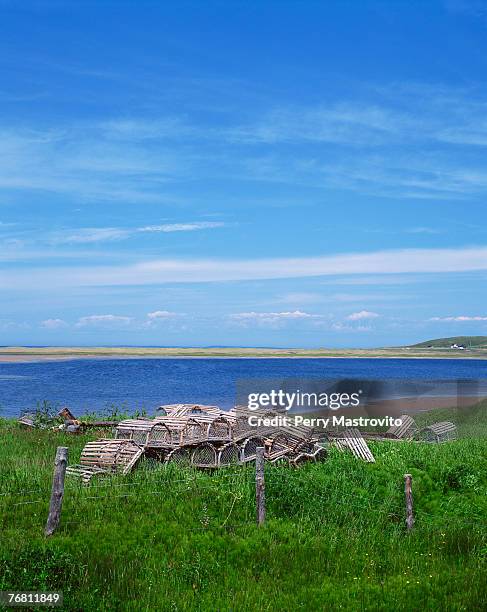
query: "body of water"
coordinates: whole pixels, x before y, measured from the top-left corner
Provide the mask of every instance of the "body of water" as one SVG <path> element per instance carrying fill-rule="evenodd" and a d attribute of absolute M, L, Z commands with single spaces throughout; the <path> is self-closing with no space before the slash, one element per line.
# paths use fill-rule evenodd
<path fill-rule="evenodd" d="M 204 403 L 229 408 L 235 404 L 237 381 L 242 379 L 261 378 L 269 379 L 302 378 L 331 379 L 352 378 L 364 380 L 471 380 L 487 380 L 487 361 L 479 360 L 389 359 L 217 359 L 171 359 L 156 359 L 87 359 L 63 361 L 0 364 L 0 415 L 5 416 L 17 416 L 20 412 L 35 408 L 37 402 L 47 400 L 58 406 L 68 406 L 76 413 L 105 409 L 109 404 L 124 405 L 130 411 L 144 408 L 151 414 L 158 405 L 173 403 Z"/>

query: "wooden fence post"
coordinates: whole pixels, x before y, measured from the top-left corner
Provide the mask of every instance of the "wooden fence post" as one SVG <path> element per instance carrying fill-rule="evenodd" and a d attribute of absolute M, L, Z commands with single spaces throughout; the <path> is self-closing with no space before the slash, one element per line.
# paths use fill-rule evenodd
<path fill-rule="evenodd" d="M 414 524 L 413 507 L 412 482 L 412 474 L 404 474 L 405 488 L 405 493 L 406 515 L 406 524 L 408 532 L 412 530 Z"/>
<path fill-rule="evenodd" d="M 256 476 L 255 474 L 256 482 L 256 513 L 257 525 L 259 526 L 263 524 L 265 520 L 265 490 L 264 467 L 264 447 L 258 447 L 256 450 Z"/>
<path fill-rule="evenodd" d="M 50 503 L 49 513 L 45 529 L 45 533 L 46 537 L 52 535 L 59 525 L 64 493 L 64 485 L 68 456 L 68 447 L 58 447 L 56 453 Z"/>

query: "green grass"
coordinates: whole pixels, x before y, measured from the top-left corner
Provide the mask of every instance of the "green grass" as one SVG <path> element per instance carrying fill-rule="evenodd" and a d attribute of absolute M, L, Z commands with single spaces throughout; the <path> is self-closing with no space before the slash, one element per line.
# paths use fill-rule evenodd
<path fill-rule="evenodd" d="M 412 348 L 426 348 L 424 347 L 448 348 L 453 344 L 461 345 L 466 347 L 481 348 L 487 348 L 487 336 L 456 336 L 454 337 L 449 337 L 429 340 L 412 345 Z"/>
<path fill-rule="evenodd" d="M 69 446 L 70 461 L 75 464 L 89 435 L 73 437 L 50 431 L 23 430 L 6 420 L 0 422 L 0 589 L 62 589 L 68 610 L 121 610 L 270 610 L 487 610 L 486 573 L 487 535 L 487 439 L 467 438 L 441 445 L 383 442 L 370 443 L 378 462 L 369 465 L 332 449 L 325 463 L 308 465 L 298 469 L 266 465 L 267 522 L 261 529 L 255 526 L 253 467 L 237 467 L 210 474 L 147 462 L 129 476 L 82 487 L 74 479 L 67 480 L 61 527 L 48 541 L 42 536 L 48 507 L 53 459 L 57 445 Z M 412 472 L 416 520 L 415 530 L 407 536 L 404 529 L 403 474 Z M 485 406 L 471 410 L 462 433 L 486 434 Z"/>
<path fill-rule="evenodd" d="M 449 408 L 436 408 L 428 411 L 411 413 L 411 415 L 420 428 L 441 421 L 450 421 L 456 424 L 459 438 L 468 439 L 482 438 L 487 439 L 487 399 L 475 404 L 467 407 Z"/>

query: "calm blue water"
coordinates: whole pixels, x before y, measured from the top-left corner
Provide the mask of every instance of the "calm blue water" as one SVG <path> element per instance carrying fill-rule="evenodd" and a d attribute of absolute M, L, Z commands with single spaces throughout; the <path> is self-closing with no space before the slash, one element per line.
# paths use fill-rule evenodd
<path fill-rule="evenodd" d="M 22 410 L 33 409 L 37 401 L 48 400 L 56 404 L 69 406 L 76 413 L 92 410 L 101 410 L 111 403 L 124 404 L 131 410 L 145 408 L 151 413 L 159 404 L 192 402 L 214 404 L 227 408 L 234 405 L 237 379 L 262 378 L 325 378 L 329 379 L 350 378 L 381 380 L 385 379 L 422 380 L 487 379 L 487 361 L 478 360 L 336 359 L 94 359 L 57 362 L 20 363 L 0 363 L 0 404 L 2 416 L 17 416 Z"/>

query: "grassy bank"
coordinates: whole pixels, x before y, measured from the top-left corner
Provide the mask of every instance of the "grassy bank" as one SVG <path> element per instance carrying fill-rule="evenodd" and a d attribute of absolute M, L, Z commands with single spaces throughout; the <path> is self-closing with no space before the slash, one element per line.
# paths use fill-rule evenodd
<path fill-rule="evenodd" d="M 146 463 L 132 475 L 83 487 L 68 479 L 61 526 L 57 534 L 47 541 L 42 536 L 48 505 L 53 457 L 57 445 L 68 445 L 71 463 L 77 462 L 82 447 L 91 436 L 70 437 L 55 432 L 22 430 L 8 420 L 0 424 L 0 589 L 62 589 L 69 610 L 419 610 L 478 610 L 487 608 L 486 576 L 487 532 L 487 440 L 467 438 L 441 445 L 380 443 L 370 444 L 378 462 L 372 466 L 331 449 L 327 462 L 294 469 L 266 465 L 267 522 L 263 528 L 254 527 L 254 487 L 252 466 L 222 470 L 214 475 Z M 403 473 L 413 473 L 416 522 L 412 535 L 404 534 Z M 464 424 L 462 433 L 486 434 L 485 406 L 472 412 Z"/>

